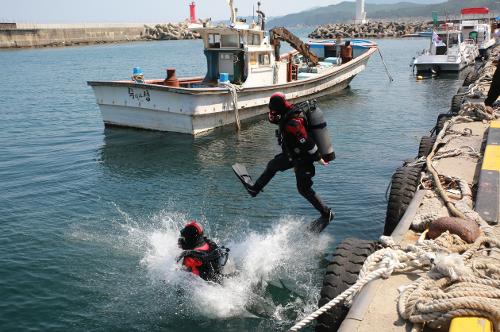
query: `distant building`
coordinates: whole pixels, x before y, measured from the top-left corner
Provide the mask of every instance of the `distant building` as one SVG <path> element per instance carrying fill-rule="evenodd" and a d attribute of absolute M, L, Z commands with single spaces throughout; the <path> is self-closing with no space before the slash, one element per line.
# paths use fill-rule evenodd
<path fill-rule="evenodd" d="M 355 24 L 363 24 L 367 22 L 366 18 L 365 5 L 365 1 L 363 0 L 356 0 L 356 11 Z"/>

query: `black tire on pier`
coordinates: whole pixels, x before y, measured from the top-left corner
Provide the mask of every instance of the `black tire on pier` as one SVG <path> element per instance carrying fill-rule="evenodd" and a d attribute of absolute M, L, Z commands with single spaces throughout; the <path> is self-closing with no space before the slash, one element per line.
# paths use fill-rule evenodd
<path fill-rule="evenodd" d="M 412 200 L 419 185 L 422 166 L 418 165 L 419 166 L 407 166 L 399 167 L 393 175 L 392 177 L 391 186 L 383 234 L 388 236 L 391 235 L 401 219 Z"/>
<path fill-rule="evenodd" d="M 357 280 L 358 275 L 367 257 L 375 251 L 377 247 L 376 241 L 363 240 L 355 238 L 345 238 L 337 247 L 333 255 L 332 260 L 327 267 L 321 291 L 321 297 L 318 304 L 320 307 L 336 297 L 354 284 Z M 350 309 L 341 302 L 331 309 L 318 317 L 315 332 L 336 332 Z"/>
<path fill-rule="evenodd" d="M 441 113 L 443 114 L 439 114 L 436 122 L 435 131 L 436 137 L 444 127 L 444 125 L 447 121 L 453 117 L 453 115 L 449 113 Z"/>
<path fill-rule="evenodd" d="M 463 86 L 468 86 L 473 83 L 479 78 L 479 74 L 475 71 L 472 71 L 468 73 L 463 83 Z"/>
<path fill-rule="evenodd" d="M 453 114 L 458 114 L 459 110 L 460 112 L 461 107 L 465 100 L 465 96 L 461 95 L 455 95 L 452 97 L 450 111 Z"/>
<path fill-rule="evenodd" d="M 428 156 L 432 150 L 434 144 L 436 140 L 436 136 L 423 136 L 420 141 L 418 153 L 417 157 L 419 158 Z"/>

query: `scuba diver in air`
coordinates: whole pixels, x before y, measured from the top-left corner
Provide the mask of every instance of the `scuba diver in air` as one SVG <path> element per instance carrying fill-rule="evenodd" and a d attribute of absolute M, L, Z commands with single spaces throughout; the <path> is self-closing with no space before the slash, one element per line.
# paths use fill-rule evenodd
<path fill-rule="evenodd" d="M 228 255 L 229 249 L 223 246 L 219 246 L 213 241 L 204 236 L 203 230 L 200 224 L 195 221 L 190 221 L 180 232 L 180 236 L 178 240 L 178 245 L 183 251 L 177 259 L 177 263 L 181 261 L 184 269 L 198 276 L 207 281 L 211 281 L 220 283 L 224 276 L 222 271 L 228 259 Z"/>
<path fill-rule="evenodd" d="M 288 102 L 283 93 L 277 92 L 270 97 L 268 118 L 270 122 L 279 126 L 277 131 L 278 143 L 282 147 L 282 152 L 274 157 L 268 164 L 262 175 L 253 183 L 244 166 L 240 164 L 233 165 L 233 169 L 251 196 L 256 197 L 275 175 L 277 171 L 283 171 L 294 168 L 299 193 L 305 198 L 320 212 L 321 216 L 308 227 L 311 232 L 320 233 L 333 219 L 335 214 L 319 197 L 312 188 L 315 171 L 314 161 L 328 166 L 328 161 L 334 160 L 335 156 L 322 112 L 316 106 L 314 101 L 303 102 L 295 105 Z"/>

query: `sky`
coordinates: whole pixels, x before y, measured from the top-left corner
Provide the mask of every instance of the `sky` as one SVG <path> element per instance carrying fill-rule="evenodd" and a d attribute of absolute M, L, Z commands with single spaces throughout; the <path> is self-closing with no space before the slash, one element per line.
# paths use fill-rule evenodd
<path fill-rule="evenodd" d="M 171 22 L 181 21 L 189 16 L 188 4 L 192 1 L 184 0 L 87 0 L 80 1 L 74 0 L 0 0 L 0 22 L 37 23 L 128 23 Z M 279 16 L 315 7 L 329 5 L 339 2 L 338 0 L 261 0 L 263 10 L 267 16 Z M 202 18 L 210 17 L 214 20 L 226 19 L 230 16 L 226 0 L 195 0 L 197 11 L 197 17 Z M 252 16 L 252 5 L 256 6 L 257 0 L 234 0 L 235 5 L 238 9 L 238 16 Z"/>

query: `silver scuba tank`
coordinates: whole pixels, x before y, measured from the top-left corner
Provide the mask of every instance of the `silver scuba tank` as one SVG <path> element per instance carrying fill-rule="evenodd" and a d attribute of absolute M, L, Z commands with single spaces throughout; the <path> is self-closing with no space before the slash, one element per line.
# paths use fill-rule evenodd
<path fill-rule="evenodd" d="M 324 117 L 324 113 L 316 106 L 314 101 L 312 102 L 308 102 L 309 106 L 309 110 L 306 112 L 309 126 L 307 126 L 314 140 L 323 159 L 328 162 L 335 159 L 335 154 L 330 136 L 327 128 L 327 124 Z"/>

